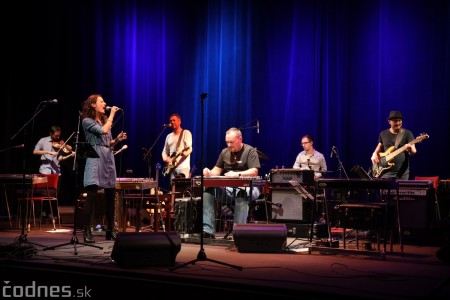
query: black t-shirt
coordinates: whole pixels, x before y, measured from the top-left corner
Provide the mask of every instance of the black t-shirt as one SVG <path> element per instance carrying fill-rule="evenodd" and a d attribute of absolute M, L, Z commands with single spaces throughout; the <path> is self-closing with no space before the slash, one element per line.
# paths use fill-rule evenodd
<path fill-rule="evenodd" d="M 394 163 L 394 166 L 387 171 L 382 177 L 400 177 L 404 174 L 409 172 L 409 155 L 406 151 L 402 151 L 402 152 L 395 156 L 390 163 Z M 397 134 L 391 133 L 389 129 L 381 131 L 378 141 L 383 144 L 384 152 L 388 151 L 392 147 L 394 147 L 396 142 Z M 405 131 L 403 136 L 397 148 L 399 148 L 408 143 L 414 140 L 414 136 L 410 130 L 404 129 Z M 388 152 L 391 153 L 397 149 L 393 148 Z"/>
<path fill-rule="evenodd" d="M 224 148 L 221 152 L 217 161 L 215 165 L 220 168 L 223 169 L 224 173 L 231 171 L 244 171 L 253 168 L 260 168 L 260 163 L 258 154 L 255 148 L 247 144 L 243 144 L 243 146 L 239 152 L 231 152 L 228 148 Z"/>

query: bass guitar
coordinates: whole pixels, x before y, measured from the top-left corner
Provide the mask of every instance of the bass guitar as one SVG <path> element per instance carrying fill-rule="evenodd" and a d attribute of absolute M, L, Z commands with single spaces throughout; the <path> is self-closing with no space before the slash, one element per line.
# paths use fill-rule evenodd
<path fill-rule="evenodd" d="M 167 163 L 165 169 L 164 167 L 163 175 L 166 176 L 171 174 L 178 166 L 181 162 L 181 158 L 182 152 L 186 151 L 190 149 L 190 147 L 186 147 L 181 151 L 177 153 L 175 152 L 171 155 L 172 159 L 171 159 L 170 163 Z"/>
<path fill-rule="evenodd" d="M 406 150 L 407 147 L 416 143 L 420 143 L 424 140 L 429 138 L 429 135 L 425 133 L 422 133 L 412 141 L 395 150 L 395 146 L 391 146 L 386 152 L 380 154 L 380 160 L 377 164 L 373 164 L 372 169 L 372 173 L 373 177 L 377 178 L 382 176 L 385 172 L 392 168 L 395 164 L 391 162 L 396 156 Z"/>

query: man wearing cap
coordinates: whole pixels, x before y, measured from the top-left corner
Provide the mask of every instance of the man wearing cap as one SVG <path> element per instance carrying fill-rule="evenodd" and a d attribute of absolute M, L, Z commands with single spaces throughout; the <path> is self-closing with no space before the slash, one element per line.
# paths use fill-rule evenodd
<path fill-rule="evenodd" d="M 414 140 L 414 136 L 410 130 L 403 128 L 403 117 L 401 111 L 391 111 L 388 118 L 388 122 L 391 128 L 382 131 L 379 136 L 378 140 L 378 144 L 371 158 L 373 165 L 372 171 L 374 177 L 391 178 L 395 178 L 405 180 L 409 180 L 409 156 L 416 154 L 417 152 L 415 144 L 410 142 Z M 386 164 L 381 163 L 380 158 L 384 157 L 389 148 L 393 149 L 397 149 L 407 144 L 405 151 L 399 153 L 390 161 Z M 393 146 L 396 148 L 391 148 Z"/>

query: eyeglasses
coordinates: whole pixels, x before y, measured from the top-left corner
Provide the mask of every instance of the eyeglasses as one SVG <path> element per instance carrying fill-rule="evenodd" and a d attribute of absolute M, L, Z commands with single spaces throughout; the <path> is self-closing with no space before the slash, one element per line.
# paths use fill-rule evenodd
<path fill-rule="evenodd" d="M 300 144 L 304 145 L 312 142 L 303 142 Z"/>

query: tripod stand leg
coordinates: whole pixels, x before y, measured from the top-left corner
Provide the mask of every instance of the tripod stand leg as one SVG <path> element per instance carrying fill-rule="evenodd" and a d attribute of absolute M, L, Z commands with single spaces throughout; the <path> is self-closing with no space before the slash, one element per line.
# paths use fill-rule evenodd
<path fill-rule="evenodd" d="M 101 246 L 99 246 L 88 243 L 79 243 L 76 233 L 76 229 L 74 229 L 74 231 L 73 235 L 71 239 L 68 243 L 64 243 L 59 245 L 51 246 L 43 248 L 42 250 L 55 250 L 56 248 L 68 245 L 73 245 L 74 247 L 74 254 L 77 255 L 78 253 L 77 249 L 77 245 L 81 245 L 89 247 L 93 247 L 101 250 L 104 248 Z"/>
<path fill-rule="evenodd" d="M 28 201 L 24 200 L 23 199 L 19 208 L 21 211 L 21 234 L 18 238 L 17 240 L 20 244 L 24 243 L 28 244 L 42 247 L 46 247 L 47 246 L 38 243 L 30 242 L 27 237 L 27 235 L 24 231 L 30 231 L 30 226 L 28 216 L 29 211 L 28 206 Z M 25 213 L 24 211 L 23 213 L 23 207 L 21 206 L 25 205 L 25 203 L 27 208 Z"/>
<path fill-rule="evenodd" d="M 73 245 L 74 247 L 74 254 L 76 255 L 78 254 L 77 245 L 82 245 L 84 246 L 96 248 L 101 250 L 104 248 L 103 247 L 89 243 L 79 243 L 77 235 L 77 224 L 76 220 L 78 219 L 77 216 L 77 202 L 75 202 L 74 211 L 74 215 L 73 234 L 71 239 L 69 242 L 53 246 L 49 246 L 42 249 L 45 251 L 46 250 L 54 250 L 57 248 L 69 245 Z"/>
<path fill-rule="evenodd" d="M 238 269 L 239 270 L 243 270 L 243 267 L 235 265 L 230 264 L 223 262 L 207 258 L 206 253 L 205 254 L 203 247 L 198 254 L 196 259 L 193 260 L 185 263 L 181 265 L 170 269 L 170 271 L 174 271 L 175 270 L 191 264 L 195 264 L 196 262 L 203 261 L 208 261 L 226 266 L 227 266 Z"/>

